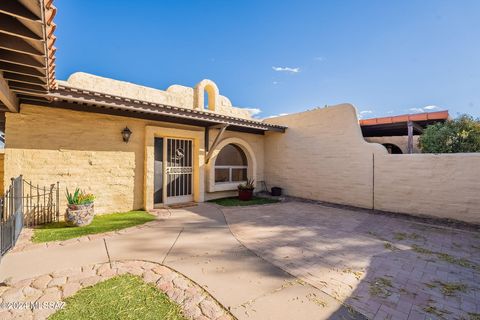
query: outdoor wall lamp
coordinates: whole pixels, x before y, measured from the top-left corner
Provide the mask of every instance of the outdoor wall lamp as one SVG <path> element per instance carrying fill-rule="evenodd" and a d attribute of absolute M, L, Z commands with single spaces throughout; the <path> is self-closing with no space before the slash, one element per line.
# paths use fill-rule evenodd
<path fill-rule="evenodd" d="M 122 130 L 121 134 L 122 134 L 123 141 L 126 143 L 128 143 L 132 134 L 132 132 L 127 126 Z"/>

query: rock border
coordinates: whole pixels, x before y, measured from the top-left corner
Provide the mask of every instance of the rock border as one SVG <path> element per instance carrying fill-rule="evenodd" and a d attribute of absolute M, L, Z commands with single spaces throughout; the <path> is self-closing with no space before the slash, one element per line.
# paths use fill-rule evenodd
<path fill-rule="evenodd" d="M 32 310 L 28 308 L 10 309 L 5 306 L 10 302 L 23 303 L 57 303 L 73 295 L 83 288 L 89 287 L 118 275 L 130 274 L 139 276 L 147 283 L 154 284 L 157 289 L 165 293 L 170 299 L 179 304 L 185 317 L 194 320 L 231 320 L 235 318 L 206 291 L 197 284 L 183 275 L 161 264 L 137 260 L 129 260 L 127 261 L 115 261 L 63 270 L 12 283 L 7 282 L 0 286 L 0 319 L 45 319 L 58 310 L 51 308 L 36 308 Z"/>

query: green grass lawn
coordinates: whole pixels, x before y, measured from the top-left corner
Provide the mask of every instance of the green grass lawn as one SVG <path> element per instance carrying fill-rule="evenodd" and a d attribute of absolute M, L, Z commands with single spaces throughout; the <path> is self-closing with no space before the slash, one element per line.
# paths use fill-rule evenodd
<path fill-rule="evenodd" d="M 128 275 L 122 275 L 110 279 L 79 291 L 71 297 L 65 300 L 66 304 L 65 308 L 57 312 L 48 318 L 51 320 L 92 319 L 98 320 L 123 319 L 158 319 L 173 320 L 186 319 L 181 313 L 180 306 L 173 302 L 162 292 L 156 289 L 153 285 L 145 283 L 142 279 L 136 276 Z"/>
<path fill-rule="evenodd" d="M 246 206 L 255 205 L 268 204 L 275 203 L 280 202 L 278 201 L 280 200 L 257 197 L 253 197 L 251 200 L 245 201 L 240 200 L 236 197 L 231 197 L 229 198 L 225 198 L 217 199 L 209 201 L 223 206 Z"/>
<path fill-rule="evenodd" d="M 132 211 L 124 213 L 117 213 L 95 216 L 91 224 L 83 227 L 73 227 L 69 226 L 64 222 L 58 222 L 44 225 L 34 230 L 32 241 L 36 243 L 52 241 L 60 241 L 92 234 L 100 233 L 127 228 L 133 226 L 145 223 L 156 219 L 154 216 L 144 211 Z"/>

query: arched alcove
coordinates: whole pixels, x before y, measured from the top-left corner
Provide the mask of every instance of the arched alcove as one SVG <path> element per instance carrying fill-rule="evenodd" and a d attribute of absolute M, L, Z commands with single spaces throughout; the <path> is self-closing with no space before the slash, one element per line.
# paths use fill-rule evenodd
<path fill-rule="evenodd" d="M 239 183 L 246 180 L 246 178 L 257 179 L 257 162 L 252 148 L 247 142 L 239 138 L 233 137 L 222 140 L 212 152 L 212 155 L 207 166 L 208 173 L 207 177 L 208 189 L 209 192 L 236 190 Z M 220 181 L 221 175 L 227 177 L 226 171 L 222 173 L 220 172 L 216 172 L 216 169 L 228 169 L 228 179 L 222 179 L 226 181 Z M 229 163 L 221 161 L 226 161 L 230 156 Z M 224 158 L 222 155 L 228 156 Z"/>
<path fill-rule="evenodd" d="M 391 143 L 384 143 L 386 144 L 382 144 L 387 150 L 389 154 L 403 154 L 402 150 L 396 145 Z"/>
<path fill-rule="evenodd" d="M 194 91 L 194 100 L 195 108 L 200 110 L 207 109 L 211 111 L 215 111 L 216 107 L 219 102 L 219 92 L 218 88 L 214 82 L 210 80 L 206 79 L 200 82 L 195 86 Z"/>

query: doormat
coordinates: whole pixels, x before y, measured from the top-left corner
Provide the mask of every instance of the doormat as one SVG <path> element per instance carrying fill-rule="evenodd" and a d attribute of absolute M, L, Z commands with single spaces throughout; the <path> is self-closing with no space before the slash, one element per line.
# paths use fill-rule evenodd
<path fill-rule="evenodd" d="M 173 204 L 168 206 L 169 208 L 174 209 L 178 209 L 182 208 L 191 207 L 197 206 L 197 203 L 193 202 L 186 202 L 188 203 Z"/>

